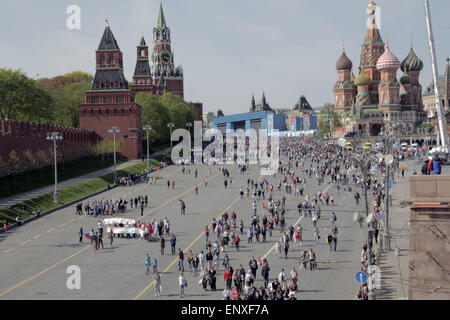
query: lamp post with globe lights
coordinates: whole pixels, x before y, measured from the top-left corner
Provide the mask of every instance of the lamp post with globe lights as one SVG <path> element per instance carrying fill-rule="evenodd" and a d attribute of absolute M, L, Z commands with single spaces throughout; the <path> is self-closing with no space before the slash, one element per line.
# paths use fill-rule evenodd
<path fill-rule="evenodd" d="M 175 123 L 168 123 L 167 126 L 170 130 L 170 145 L 172 150 L 172 141 L 171 136 L 172 138 L 172 131 L 175 125 L 173 124 Z"/>
<path fill-rule="evenodd" d="M 381 160 L 371 154 L 369 157 L 365 157 L 353 156 L 349 159 L 351 163 L 356 164 L 360 170 L 363 176 L 363 187 L 365 200 L 365 204 L 366 222 L 368 226 L 367 235 L 367 246 L 368 254 L 367 252 L 368 260 L 368 270 L 372 269 L 372 246 L 373 230 L 372 226 L 373 214 L 369 214 L 369 209 L 367 195 L 367 181 L 368 173 L 374 168 L 373 165 L 377 166 Z M 369 288 L 369 292 L 368 294 L 369 300 L 376 300 L 376 296 L 374 291 Z M 353 170 L 350 167 L 349 172 Z"/>
<path fill-rule="evenodd" d="M 147 147 L 147 169 L 150 169 L 149 160 L 149 131 L 153 130 L 151 125 L 146 125 L 142 128 L 146 131 Z"/>
<path fill-rule="evenodd" d="M 56 155 L 57 146 L 56 142 L 62 140 L 63 138 L 62 134 L 58 132 L 50 132 L 52 133 L 47 133 L 47 140 L 52 141 L 53 141 L 54 149 L 54 153 L 55 173 L 55 180 L 54 199 L 54 203 L 57 204 L 59 203 L 58 191 L 57 186 L 58 182 L 57 177 L 57 153 Z"/>
<path fill-rule="evenodd" d="M 116 159 L 116 133 L 120 133 L 120 129 L 117 127 L 111 127 L 113 128 L 109 129 L 109 133 L 113 133 L 113 137 L 114 141 L 113 145 L 114 151 L 114 184 L 116 184 L 117 180 L 117 176 Z"/>

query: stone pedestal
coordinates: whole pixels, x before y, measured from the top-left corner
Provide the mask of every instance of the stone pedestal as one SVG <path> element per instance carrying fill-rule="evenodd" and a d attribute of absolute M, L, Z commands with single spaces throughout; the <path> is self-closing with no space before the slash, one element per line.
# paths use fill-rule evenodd
<path fill-rule="evenodd" d="M 414 176 L 410 178 L 410 229 L 409 294 L 409 299 L 422 300 L 420 299 L 434 300 L 439 299 L 450 300 L 450 180 L 450 176 L 443 176 L 434 175 L 430 176 Z"/>

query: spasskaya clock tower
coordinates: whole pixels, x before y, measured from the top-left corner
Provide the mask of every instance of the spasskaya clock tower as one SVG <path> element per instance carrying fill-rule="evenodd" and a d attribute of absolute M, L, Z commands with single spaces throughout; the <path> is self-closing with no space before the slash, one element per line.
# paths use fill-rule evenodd
<path fill-rule="evenodd" d="M 154 46 L 151 61 L 151 76 L 154 88 L 156 94 L 161 95 L 167 92 L 170 92 L 178 95 L 184 98 L 184 88 L 183 71 L 181 66 L 175 67 L 174 58 L 174 54 L 171 48 L 170 30 L 166 23 L 162 6 L 160 3 L 157 25 L 153 30 L 153 42 Z"/>

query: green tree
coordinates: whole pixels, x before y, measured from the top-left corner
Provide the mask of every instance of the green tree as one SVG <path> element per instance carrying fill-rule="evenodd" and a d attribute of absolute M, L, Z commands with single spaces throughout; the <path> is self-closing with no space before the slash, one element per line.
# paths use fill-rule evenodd
<path fill-rule="evenodd" d="M 15 71 L 7 69 L 0 69 L 0 117 L 6 119 L 28 121 L 47 123 L 51 122 L 52 118 L 52 99 L 37 81 L 29 78 L 19 70 Z"/>
<path fill-rule="evenodd" d="M 193 125 L 193 121 L 197 119 L 197 115 L 193 107 L 184 101 L 180 96 L 169 93 L 165 93 L 161 98 L 164 104 L 168 108 L 171 121 L 175 124 L 175 128 L 186 128 L 186 123 L 190 121 Z"/>
<path fill-rule="evenodd" d="M 152 129 L 149 133 L 149 137 L 150 145 L 158 145 L 166 143 L 169 141 L 169 128 L 168 130 L 167 125 L 171 120 L 168 109 L 162 100 L 160 96 L 144 93 L 140 93 L 136 95 L 136 102 L 141 105 L 142 109 L 142 125 L 151 125 Z M 146 144 L 146 133 L 147 132 L 143 131 L 143 139 Z"/>
<path fill-rule="evenodd" d="M 421 128 L 426 131 L 424 132 L 431 133 L 434 129 L 434 128 L 432 124 L 427 122 L 423 122 L 421 125 Z"/>
<path fill-rule="evenodd" d="M 318 127 L 318 135 L 322 137 L 323 137 L 327 136 L 331 138 L 332 135 L 331 128 L 336 128 L 341 126 L 341 121 L 338 113 L 335 112 L 335 108 L 334 104 L 326 103 L 322 108 L 320 112 L 320 117 Z"/>
<path fill-rule="evenodd" d="M 84 96 L 86 91 L 90 89 L 93 77 L 89 74 L 78 71 L 76 71 L 71 73 L 49 79 L 40 79 L 40 83 L 42 86 L 52 98 L 53 102 L 52 105 L 54 124 L 70 127 L 79 127 L 78 105 L 84 102 Z"/>

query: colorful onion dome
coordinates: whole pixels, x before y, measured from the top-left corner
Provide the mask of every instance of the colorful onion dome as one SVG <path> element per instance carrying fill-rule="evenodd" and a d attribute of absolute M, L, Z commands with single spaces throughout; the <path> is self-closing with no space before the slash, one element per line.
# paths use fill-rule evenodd
<path fill-rule="evenodd" d="M 402 85 L 411 84 L 412 82 L 412 80 L 410 76 L 405 72 L 399 80 L 399 81 Z"/>
<path fill-rule="evenodd" d="M 352 68 L 352 63 L 350 59 L 346 56 L 345 51 L 343 51 L 342 55 L 341 55 L 336 64 L 336 68 L 338 71 L 343 70 L 351 70 Z"/>
<path fill-rule="evenodd" d="M 354 81 L 354 84 L 357 86 L 366 85 L 370 85 L 372 81 L 371 81 L 370 77 L 368 77 L 364 71 L 360 71 L 362 72 L 358 75 Z"/>
<path fill-rule="evenodd" d="M 408 72 L 413 71 L 421 71 L 423 68 L 423 63 L 417 56 L 413 50 L 413 49 L 411 45 L 410 51 L 407 57 L 401 62 L 400 66 L 401 70 Z"/>
<path fill-rule="evenodd" d="M 385 51 L 382 56 L 378 59 L 377 64 L 376 63 L 377 70 L 394 69 L 398 69 L 400 65 L 400 63 L 396 56 L 392 54 L 390 50 L 388 44 Z"/>

